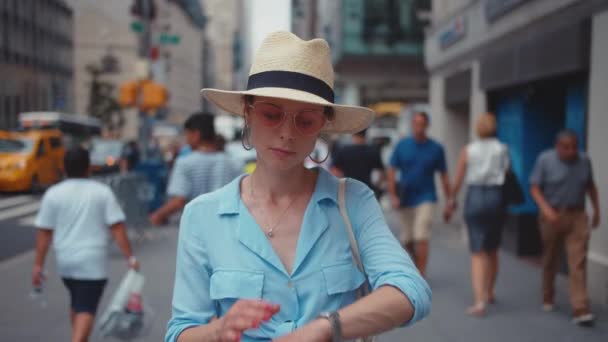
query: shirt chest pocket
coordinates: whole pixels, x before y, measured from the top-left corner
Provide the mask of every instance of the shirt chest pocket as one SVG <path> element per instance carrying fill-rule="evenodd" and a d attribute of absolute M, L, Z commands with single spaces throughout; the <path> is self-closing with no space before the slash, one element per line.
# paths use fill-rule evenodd
<path fill-rule="evenodd" d="M 357 268 L 353 263 L 347 263 L 341 264 L 323 267 L 322 271 L 328 296 L 352 292 L 359 288 L 364 282 L 366 277 Z"/>
<path fill-rule="evenodd" d="M 234 302 L 239 299 L 258 299 L 262 298 L 264 280 L 264 276 L 263 272 L 250 271 L 246 270 L 225 270 L 219 269 L 214 271 L 210 279 L 210 297 L 212 300 L 219 301 L 225 300 L 230 302 Z"/>

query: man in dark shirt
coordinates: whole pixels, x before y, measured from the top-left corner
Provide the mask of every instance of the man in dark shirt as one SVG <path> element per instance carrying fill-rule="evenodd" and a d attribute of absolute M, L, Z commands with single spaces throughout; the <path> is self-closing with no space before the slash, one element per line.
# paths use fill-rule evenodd
<path fill-rule="evenodd" d="M 383 171 L 384 167 L 381 160 L 380 151 L 378 147 L 366 143 L 366 129 L 353 135 L 352 144 L 340 147 L 336 150 L 333 156 L 332 173 L 339 177 L 348 177 L 356 179 L 364 183 L 378 194 L 378 188 L 373 184 L 371 179 L 372 171 L 377 170 Z"/>
<path fill-rule="evenodd" d="M 593 177 L 591 161 L 585 154 L 578 151 L 577 137 L 574 132 L 567 130 L 558 135 L 555 149 L 544 152 L 538 158 L 530 178 L 531 194 L 538 205 L 540 212 L 540 220 L 543 243 L 543 306 L 546 311 L 552 311 L 554 303 L 554 283 L 562 243 L 564 243 L 567 253 L 570 300 L 573 311 L 573 322 L 582 325 L 590 325 L 594 318 L 590 311 L 586 286 L 586 259 L 590 234 L 588 218 L 585 209 L 585 196 L 589 195 L 593 208 L 591 225 L 594 229 L 600 224 L 599 196 Z"/>

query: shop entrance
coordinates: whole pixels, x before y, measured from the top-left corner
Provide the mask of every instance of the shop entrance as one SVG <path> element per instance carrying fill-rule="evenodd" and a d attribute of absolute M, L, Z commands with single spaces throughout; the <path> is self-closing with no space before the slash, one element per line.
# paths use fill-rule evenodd
<path fill-rule="evenodd" d="M 489 106 L 497 114 L 498 138 L 509 146 L 513 169 L 526 193 L 526 202 L 522 205 L 510 208 L 511 218 L 507 228 L 506 245 L 516 250 L 518 255 L 537 255 L 541 252 L 540 238 L 537 221 L 538 210 L 528 191 L 529 185 L 528 178 L 540 153 L 553 147 L 557 133 L 564 128 L 569 128 L 578 133 L 582 150 L 586 144 L 586 89 L 587 79 L 586 75 L 579 74 L 547 79 L 508 89 L 503 89 L 489 93 Z"/>

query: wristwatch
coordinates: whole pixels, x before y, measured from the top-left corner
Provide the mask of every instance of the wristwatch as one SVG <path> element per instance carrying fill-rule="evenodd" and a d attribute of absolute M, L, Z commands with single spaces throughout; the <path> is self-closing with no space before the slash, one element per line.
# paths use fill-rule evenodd
<path fill-rule="evenodd" d="M 334 342 L 342 342 L 342 331 L 341 327 L 340 316 L 338 312 L 323 312 L 317 317 L 320 318 L 325 319 L 329 321 L 332 329 L 332 337 L 331 341 Z"/>

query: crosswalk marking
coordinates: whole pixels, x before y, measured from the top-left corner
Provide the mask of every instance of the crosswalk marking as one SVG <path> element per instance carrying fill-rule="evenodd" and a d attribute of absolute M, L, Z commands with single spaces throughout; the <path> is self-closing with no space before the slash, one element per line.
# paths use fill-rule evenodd
<path fill-rule="evenodd" d="M 2 209 L 17 205 L 23 204 L 29 202 L 33 201 L 33 197 L 28 195 L 21 195 L 19 196 L 6 198 L 0 200 L 0 209 Z"/>
<path fill-rule="evenodd" d="M 18 225 L 30 226 L 34 226 L 35 224 L 36 216 L 38 215 L 34 214 L 32 215 L 31 215 L 21 218 L 18 223 L 20 224 Z"/>
<path fill-rule="evenodd" d="M 0 211 L 0 221 L 14 218 L 28 214 L 32 214 L 38 210 L 40 206 L 40 202 L 39 201 L 32 203 L 21 206 L 15 208 L 11 208 L 6 210 Z"/>

